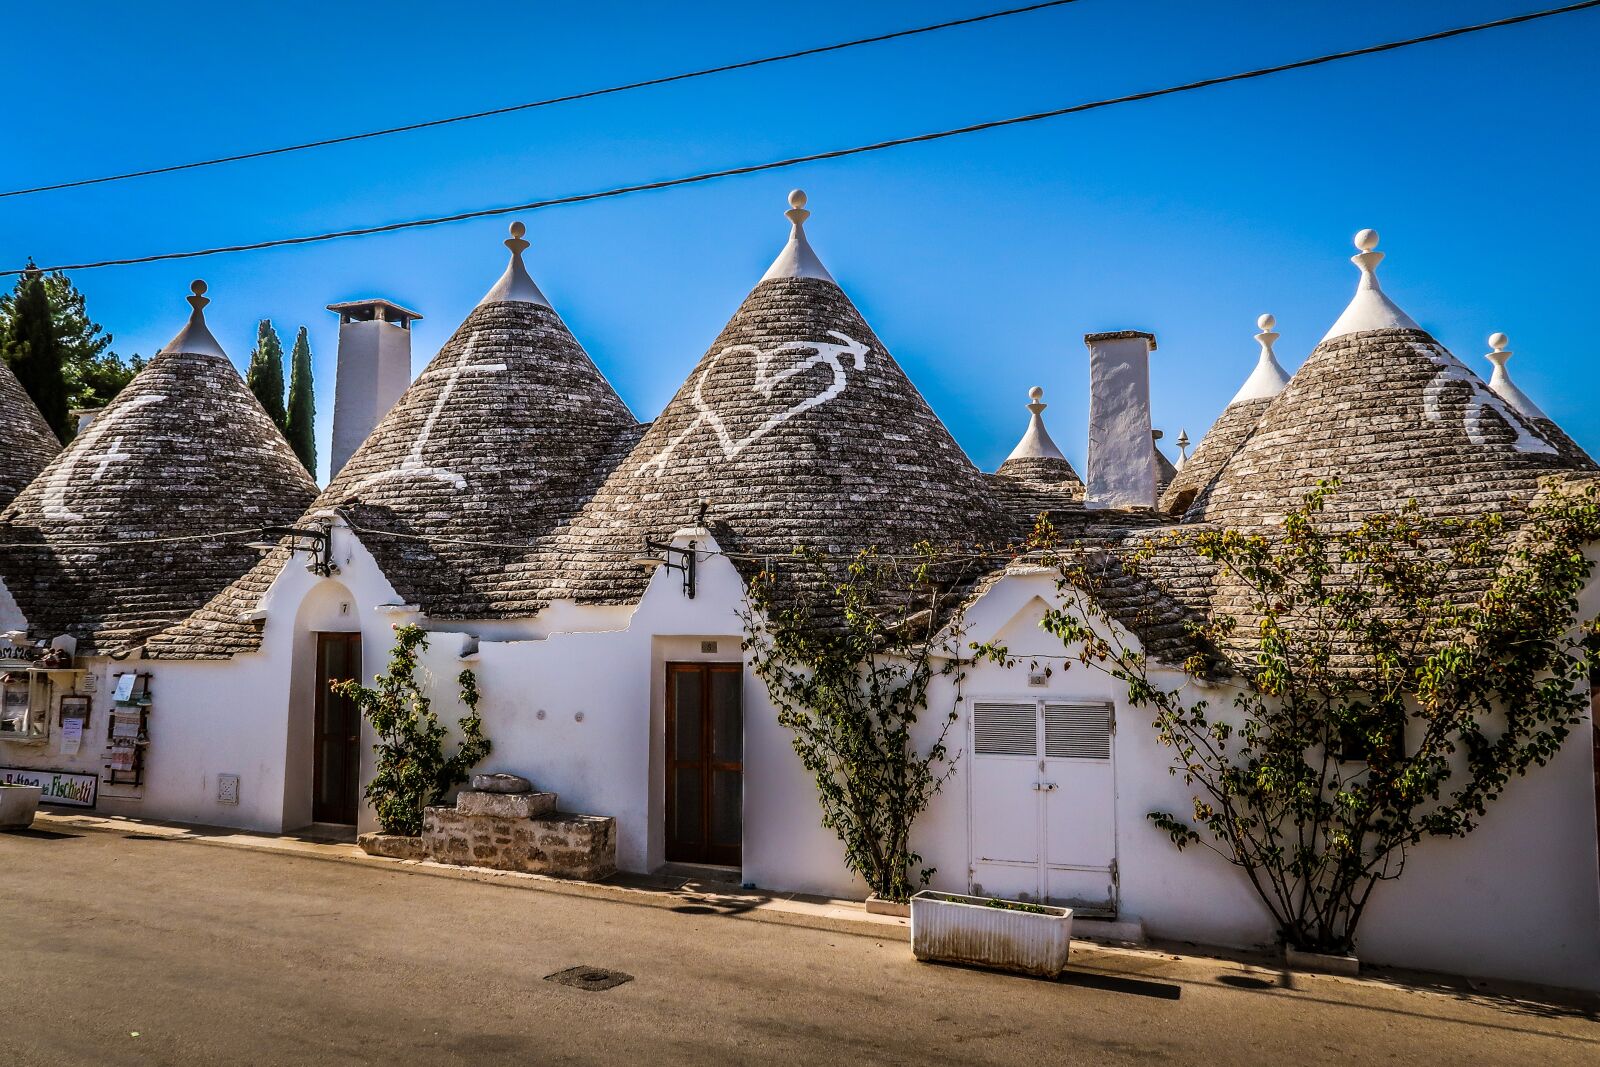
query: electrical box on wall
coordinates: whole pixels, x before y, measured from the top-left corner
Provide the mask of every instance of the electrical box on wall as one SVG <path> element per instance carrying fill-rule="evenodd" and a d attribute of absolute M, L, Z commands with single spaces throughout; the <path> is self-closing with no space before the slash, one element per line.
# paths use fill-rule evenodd
<path fill-rule="evenodd" d="M 218 774 L 217 779 L 217 799 L 219 803 L 235 805 L 239 803 L 240 776 L 236 774 Z"/>

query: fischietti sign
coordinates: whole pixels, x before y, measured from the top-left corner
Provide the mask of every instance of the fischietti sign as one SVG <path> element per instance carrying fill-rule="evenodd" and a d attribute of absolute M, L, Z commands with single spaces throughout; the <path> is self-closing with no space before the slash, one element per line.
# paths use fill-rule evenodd
<path fill-rule="evenodd" d="M 92 808 L 96 805 L 99 779 L 98 775 L 0 766 L 0 784 L 37 786 L 41 788 L 41 804 L 87 808 Z"/>

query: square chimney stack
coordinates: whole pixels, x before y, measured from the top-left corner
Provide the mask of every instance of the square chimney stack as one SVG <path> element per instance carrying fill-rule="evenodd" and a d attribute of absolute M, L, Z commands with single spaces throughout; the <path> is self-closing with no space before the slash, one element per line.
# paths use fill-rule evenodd
<path fill-rule="evenodd" d="M 423 316 L 385 299 L 367 299 L 327 305 L 340 319 L 330 470 L 330 481 L 398 400 L 411 381 L 411 324 Z"/>
<path fill-rule="evenodd" d="M 1085 335 L 1090 355 L 1090 400 L 1085 507 L 1092 509 L 1154 509 L 1157 503 L 1157 469 L 1152 437 L 1149 356 L 1157 347 L 1154 334 L 1129 330 Z"/>

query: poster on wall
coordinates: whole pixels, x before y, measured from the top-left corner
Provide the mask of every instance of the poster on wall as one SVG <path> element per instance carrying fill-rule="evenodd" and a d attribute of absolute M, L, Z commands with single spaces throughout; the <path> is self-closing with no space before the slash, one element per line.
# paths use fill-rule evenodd
<path fill-rule="evenodd" d="M 40 804 L 82 808 L 95 808 L 97 801 L 99 775 L 8 767 L 0 767 L 0 784 L 39 786 L 42 790 Z"/>

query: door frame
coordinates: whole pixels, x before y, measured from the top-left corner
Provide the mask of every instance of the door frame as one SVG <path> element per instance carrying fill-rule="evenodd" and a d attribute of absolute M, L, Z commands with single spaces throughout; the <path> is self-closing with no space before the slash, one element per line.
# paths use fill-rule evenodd
<path fill-rule="evenodd" d="M 312 747 L 311 802 L 311 817 L 313 822 L 328 822 L 340 825 L 356 825 L 360 817 L 362 800 L 361 781 L 361 720 L 357 711 L 355 736 L 349 744 L 349 757 L 351 761 L 350 794 L 347 798 L 349 820 L 318 817 L 324 766 L 322 738 L 326 702 L 332 696 L 326 684 L 325 653 L 331 638 L 342 639 L 346 645 L 354 645 L 353 679 L 359 680 L 363 677 L 362 668 L 363 643 L 361 631 L 313 631 L 314 651 L 312 675 L 314 694 L 311 730 Z"/>
<path fill-rule="evenodd" d="M 1120 837 L 1117 812 L 1120 786 L 1117 755 L 1117 727 L 1120 717 L 1120 704 L 1111 696 L 1076 696 L 1068 694 L 1018 694 L 1014 692 L 962 697 L 966 708 L 965 741 L 969 760 L 977 760 L 975 740 L 976 706 L 981 703 L 1014 704 L 1035 704 L 1037 719 L 1036 754 L 1032 760 L 1019 756 L 983 757 L 1032 764 L 1032 773 L 1043 777 L 1041 765 L 1049 759 L 1042 755 L 1045 742 L 1044 704 L 1091 704 L 1108 706 L 1111 714 L 1110 745 L 1111 803 L 1109 813 L 1113 845 L 1111 873 L 1113 894 L 1112 916 L 1120 912 Z M 1086 870 L 1090 868 L 1049 863 L 1046 817 L 1047 793 L 1037 794 L 1038 814 L 1036 823 L 1038 896 L 1044 898 L 1046 870 L 1052 867 L 1064 870 Z M 972 891 L 977 862 L 974 815 L 974 775 L 969 767 L 966 777 L 966 819 L 967 893 Z"/>
<path fill-rule="evenodd" d="M 668 660 L 663 665 L 662 677 L 664 686 L 663 749 L 664 783 L 663 854 L 667 862 L 684 862 L 741 868 L 743 855 L 745 776 L 745 737 L 744 665 L 742 661 Z M 703 684 L 700 713 L 702 717 L 702 751 L 707 755 L 699 761 L 702 769 L 702 859 L 682 859 L 673 855 L 673 846 L 676 806 L 674 798 L 675 766 L 674 753 L 677 706 L 673 676 L 676 671 L 686 669 L 701 671 L 707 676 L 717 672 L 737 675 L 739 682 L 740 718 L 740 758 L 737 764 L 711 759 L 712 727 L 710 712 L 711 685 Z M 740 840 L 738 844 L 717 846 L 710 842 L 712 806 L 712 773 L 718 770 L 737 771 L 740 783 Z"/>

